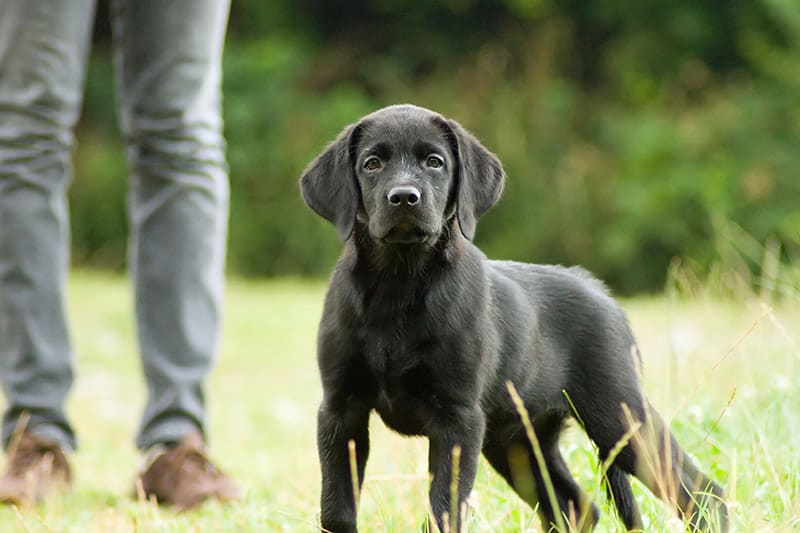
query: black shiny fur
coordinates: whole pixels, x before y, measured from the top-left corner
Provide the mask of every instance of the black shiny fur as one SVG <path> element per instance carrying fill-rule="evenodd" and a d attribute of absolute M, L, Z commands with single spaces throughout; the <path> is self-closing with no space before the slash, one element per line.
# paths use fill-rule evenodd
<path fill-rule="evenodd" d="M 301 179 L 302 196 L 313 210 L 333 223 L 346 245 L 330 282 L 318 334 L 318 360 L 324 393 L 318 416 L 318 445 L 322 474 L 321 527 L 336 533 L 356 531 L 356 511 L 348 454 L 348 441 L 355 441 L 359 485 L 369 453 L 368 418 L 374 409 L 392 429 L 406 435 L 423 435 L 429 439 L 430 503 L 436 525 L 443 530 L 443 515 L 451 511 L 452 452 L 459 446 L 458 506 L 464 505 L 473 484 L 481 452 L 527 503 L 538 506 L 545 527 L 572 519 L 588 532 L 597 522 L 598 510 L 573 480 L 558 448 L 558 436 L 568 418 L 578 418 L 604 461 L 633 425 L 639 427 L 613 459 L 606 476 L 607 488 L 628 530 L 643 527 L 627 474 L 634 474 L 657 495 L 670 501 L 693 529 L 709 529 L 708 515 L 726 529 L 726 510 L 720 487 L 695 467 L 643 396 L 636 369 L 638 352 L 624 313 L 602 285 L 582 269 L 488 260 L 472 242 L 478 217 L 500 198 L 505 176 L 499 160 L 458 124 L 420 107 L 406 105 L 384 108 L 351 125 L 309 165 Z M 538 463 L 506 386 L 509 380 L 521 396 L 540 442 L 558 509 L 552 507 Z M 419 192 L 419 201 L 409 205 L 389 196 L 396 187 Z"/>

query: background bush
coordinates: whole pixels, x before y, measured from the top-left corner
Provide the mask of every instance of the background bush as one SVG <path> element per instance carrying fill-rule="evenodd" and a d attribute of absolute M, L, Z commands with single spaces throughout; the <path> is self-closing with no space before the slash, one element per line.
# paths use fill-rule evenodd
<path fill-rule="evenodd" d="M 621 293 L 661 289 L 673 258 L 684 257 L 702 272 L 733 256 L 754 273 L 762 267 L 759 244 L 767 242 L 779 264 L 800 259 L 800 6 L 792 0 L 740 2 L 654 0 L 646 1 L 459 0 L 413 5 L 395 1 L 238 0 L 233 6 L 225 58 L 225 115 L 232 188 L 229 271 L 243 275 L 327 274 L 340 248 L 333 230 L 301 204 L 296 180 L 307 162 L 345 125 L 383 105 L 407 101 L 433 108 L 471 128 L 503 161 L 509 177 L 504 199 L 480 224 L 477 241 L 489 255 L 530 261 L 585 264 Z M 75 263 L 122 269 L 125 259 L 125 160 L 116 129 L 107 20 L 101 6 L 76 157 L 76 179 L 71 191 Z"/>

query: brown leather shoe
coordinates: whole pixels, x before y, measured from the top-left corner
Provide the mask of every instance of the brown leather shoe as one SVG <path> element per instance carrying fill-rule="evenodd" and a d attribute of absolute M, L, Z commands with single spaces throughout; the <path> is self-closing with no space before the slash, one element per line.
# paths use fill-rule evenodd
<path fill-rule="evenodd" d="M 145 469 L 138 479 L 140 493 L 146 498 L 155 497 L 159 503 L 172 505 L 181 510 L 189 509 L 198 505 L 207 499 L 215 499 L 221 501 L 237 500 L 240 496 L 240 490 L 233 481 L 213 465 L 205 453 L 203 440 L 199 433 L 193 432 L 188 435 L 176 446 L 155 451 L 149 459 Z"/>
<path fill-rule="evenodd" d="M 7 460 L 6 469 L 0 480 L 0 503 L 23 505 L 30 505 L 40 501 L 54 489 L 67 489 L 72 481 L 71 469 L 66 454 L 60 445 L 56 442 L 39 437 L 31 433 L 25 432 L 13 439 L 7 451 Z"/>

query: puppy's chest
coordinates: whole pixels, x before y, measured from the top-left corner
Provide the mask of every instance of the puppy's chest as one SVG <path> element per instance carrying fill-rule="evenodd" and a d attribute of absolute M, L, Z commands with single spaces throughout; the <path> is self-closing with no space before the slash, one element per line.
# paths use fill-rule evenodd
<path fill-rule="evenodd" d="M 372 382 L 373 400 L 375 408 L 387 425 L 397 431 L 407 434 L 425 434 L 424 427 L 441 403 L 441 393 L 435 367 L 441 347 L 435 340 L 418 338 L 412 335 L 404 334 L 396 328 L 364 328 L 362 336 L 365 359 Z"/>

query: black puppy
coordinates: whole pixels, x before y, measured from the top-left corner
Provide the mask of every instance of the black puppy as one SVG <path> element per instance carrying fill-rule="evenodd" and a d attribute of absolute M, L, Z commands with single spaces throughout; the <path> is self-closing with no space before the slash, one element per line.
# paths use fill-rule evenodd
<path fill-rule="evenodd" d="M 322 474 L 321 527 L 335 533 L 356 531 L 356 507 L 347 442 L 355 442 L 358 484 L 362 482 L 369 449 L 368 418 L 374 408 L 389 427 L 401 433 L 429 437 L 430 507 L 440 530 L 460 531 L 465 502 L 473 485 L 480 452 L 530 506 L 537 505 L 546 528 L 571 522 L 588 531 L 597 523 L 598 510 L 572 478 L 558 448 L 558 436 L 568 417 L 575 417 L 598 447 L 600 459 L 608 463 L 606 486 L 627 529 L 643 528 L 627 474 L 635 474 L 651 491 L 673 504 L 692 529 L 727 528 L 727 512 L 720 487 L 696 468 L 643 396 L 636 369 L 638 350 L 624 314 L 600 283 L 580 269 L 488 260 L 472 243 L 478 217 L 499 200 L 505 177 L 500 161 L 457 123 L 417 106 L 401 105 L 381 109 L 346 128 L 332 144 L 309 165 L 301 179 L 302 197 L 315 212 L 333 223 L 346 246 L 330 281 L 318 335 L 318 360 L 324 393 L 318 416 L 318 445 Z M 506 383 L 515 387 L 531 419 L 546 469 L 543 473 Z M 457 464 L 457 502 L 450 502 L 455 457 Z"/>

